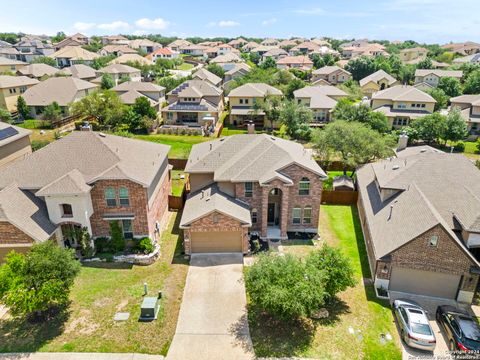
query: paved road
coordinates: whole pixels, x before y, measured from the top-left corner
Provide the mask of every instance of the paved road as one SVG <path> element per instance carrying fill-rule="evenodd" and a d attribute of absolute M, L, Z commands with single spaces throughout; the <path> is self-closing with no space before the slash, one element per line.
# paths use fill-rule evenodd
<path fill-rule="evenodd" d="M 225 359 L 234 360 L 253 359 L 254 355 L 248 325 L 246 309 L 246 297 L 243 279 L 243 256 L 239 254 L 217 254 L 213 255 L 192 255 L 175 335 L 167 355 L 168 360 L 207 360 Z"/>

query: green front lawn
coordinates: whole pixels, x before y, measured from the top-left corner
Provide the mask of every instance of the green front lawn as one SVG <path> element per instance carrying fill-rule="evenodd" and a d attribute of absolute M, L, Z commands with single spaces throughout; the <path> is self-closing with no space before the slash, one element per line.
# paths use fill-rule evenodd
<path fill-rule="evenodd" d="M 213 138 L 206 137 L 200 136 L 178 135 L 157 134 L 153 135 L 135 135 L 134 137 L 138 139 L 160 143 L 171 146 L 170 152 L 168 154 L 170 158 L 187 159 L 193 145 L 199 143 L 206 141 L 213 140 Z"/>
<path fill-rule="evenodd" d="M 186 178 L 182 179 L 181 180 L 181 175 L 187 176 L 186 175 L 183 171 L 177 170 L 173 170 L 171 171 L 172 179 L 172 195 L 175 196 L 181 196 L 185 185 Z"/>
<path fill-rule="evenodd" d="M 27 129 L 50 129 L 52 128 L 51 123 L 50 121 L 33 119 L 29 119 L 19 124 L 16 125 L 18 126 Z"/>
<path fill-rule="evenodd" d="M 67 310 L 50 321 L 39 324 L 32 324 L 21 318 L 12 318 L 0 320 L 0 352 L 133 352 L 165 355 L 174 335 L 188 266 L 186 261 L 181 254 L 181 240 L 178 229 L 178 223 L 182 213 L 174 213 L 172 217 L 168 229 L 164 231 L 161 241 L 161 257 L 157 262 L 149 266 L 137 266 L 115 263 L 97 263 L 85 264 L 75 282 L 70 297 L 71 303 Z M 149 296 L 155 296 L 160 289 L 163 294 L 158 320 L 151 322 L 138 322 L 142 299 L 144 281 L 149 285 Z M 112 319 L 116 312 L 130 312 L 130 318 L 126 321 L 116 322 Z"/>
<path fill-rule="evenodd" d="M 195 66 L 189 63 L 188 63 L 185 62 L 175 68 L 178 70 L 186 70 L 184 71 L 190 70 Z"/>
<path fill-rule="evenodd" d="M 308 321 L 298 324 L 285 324 L 275 321 L 255 309 L 249 309 L 249 325 L 256 355 L 264 357 L 290 357 L 294 356 L 327 359 L 401 359 L 398 336 L 391 311 L 387 302 L 377 299 L 372 285 L 364 285 L 363 278 L 370 278 L 370 274 L 364 242 L 356 208 L 352 206 L 344 206 L 322 205 L 320 227 L 321 240 L 332 246 L 338 246 L 351 260 L 358 281 L 356 286 L 340 293 L 337 303 L 327 306 L 331 317 L 323 320 Z M 282 242 L 284 252 L 302 256 L 316 249 L 315 241 Z M 380 335 L 390 333 L 394 340 L 382 345 L 380 341 Z M 350 327 L 355 331 L 354 335 L 349 333 Z"/>

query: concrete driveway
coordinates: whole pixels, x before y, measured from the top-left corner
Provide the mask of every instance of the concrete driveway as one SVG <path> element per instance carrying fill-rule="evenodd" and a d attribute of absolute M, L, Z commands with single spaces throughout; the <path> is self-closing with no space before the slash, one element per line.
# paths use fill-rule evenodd
<path fill-rule="evenodd" d="M 253 359 L 254 354 L 248 327 L 246 304 L 246 295 L 243 280 L 243 256 L 239 254 L 197 254 L 192 255 L 175 335 L 166 358 L 172 360 L 180 359 L 185 360 L 194 359 L 198 360 L 207 359 L 211 360 L 222 359 L 236 360 Z"/>

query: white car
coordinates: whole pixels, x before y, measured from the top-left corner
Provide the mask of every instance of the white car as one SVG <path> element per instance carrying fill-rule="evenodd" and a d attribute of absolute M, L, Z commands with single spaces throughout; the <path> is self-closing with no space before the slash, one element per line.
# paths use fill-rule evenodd
<path fill-rule="evenodd" d="M 410 347 L 428 351 L 434 351 L 436 344 L 436 339 L 428 320 L 426 311 L 422 309 L 419 305 L 409 300 L 399 300 L 394 301 L 393 305 L 396 318 L 400 328 L 401 335 L 401 339 Z"/>

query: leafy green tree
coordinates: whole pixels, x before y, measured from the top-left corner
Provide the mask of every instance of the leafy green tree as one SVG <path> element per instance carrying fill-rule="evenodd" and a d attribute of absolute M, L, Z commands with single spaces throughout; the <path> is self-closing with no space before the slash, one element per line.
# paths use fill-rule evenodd
<path fill-rule="evenodd" d="M 475 70 L 470 73 L 466 79 L 464 86 L 464 93 L 467 94 L 476 94 L 480 93 L 480 70 Z"/>
<path fill-rule="evenodd" d="M 389 131 L 389 125 L 387 117 L 383 114 L 372 110 L 369 106 L 362 104 L 359 105 L 353 104 L 347 99 L 340 99 L 333 110 L 332 114 L 332 118 L 334 121 L 341 120 L 352 122 L 360 122 L 381 133 L 385 133 Z"/>
<path fill-rule="evenodd" d="M 56 43 L 60 42 L 66 38 L 66 34 L 62 31 L 58 32 L 57 33 L 57 34 L 51 38 L 52 43 Z"/>
<path fill-rule="evenodd" d="M 448 104 L 449 98 L 442 89 L 438 88 L 433 88 L 426 91 L 426 92 L 432 96 L 436 101 L 434 108 L 435 111 L 446 108 Z"/>
<path fill-rule="evenodd" d="M 462 90 L 460 82 L 458 79 L 451 77 L 441 77 L 437 88 L 443 90 L 445 94 L 449 97 L 456 97 L 461 95 L 462 94 Z"/>
<path fill-rule="evenodd" d="M 285 102 L 283 106 L 280 110 L 279 119 L 282 124 L 286 126 L 286 132 L 292 139 L 309 141 L 311 134 L 311 129 L 309 125 L 313 120 L 313 112 L 308 108 L 303 105 L 300 105 L 295 102 L 291 100 Z"/>
<path fill-rule="evenodd" d="M 403 84 L 407 84 L 407 85 L 412 83 L 415 77 L 415 66 L 411 64 L 407 64 L 401 68 L 398 75 L 399 79 Z"/>
<path fill-rule="evenodd" d="M 181 84 L 189 79 L 190 78 L 175 78 L 172 76 L 165 76 L 154 81 L 158 85 L 165 87 L 167 93 L 174 89 Z"/>
<path fill-rule="evenodd" d="M 101 89 L 106 90 L 113 88 L 115 86 L 115 82 L 112 76 L 108 73 L 104 73 L 101 78 Z"/>
<path fill-rule="evenodd" d="M 118 81 L 119 84 L 125 83 L 126 82 L 131 81 L 131 77 L 127 74 L 123 74 L 125 75 L 122 75 Z"/>
<path fill-rule="evenodd" d="M 60 119 L 62 116 L 62 110 L 58 103 L 55 101 L 45 107 L 43 113 L 43 118 L 46 120 L 52 121 Z"/>
<path fill-rule="evenodd" d="M 17 110 L 22 119 L 28 119 L 30 116 L 30 110 L 23 96 L 19 96 L 17 99 Z"/>
<path fill-rule="evenodd" d="M 316 69 L 322 68 L 322 67 L 326 66 L 325 62 L 323 58 L 323 57 L 318 54 L 313 54 L 311 57 L 311 59 L 313 63 L 313 67 Z"/>
<path fill-rule="evenodd" d="M 274 123 L 278 121 L 280 116 L 280 111 L 282 104 L 281 99 L 277 96 L 267 96 L 261 101 L 254 102 L 253 111 L 254 114 L 260 111 L 264 112 L 266 120 L 270 122 L 271 127 L 270 127 L 273 132 Z"/>
<path fill-rule="evenodd" d="M 123 251 L 125 248 L 125 241 L 121 227 L 119 223 L 119 221 L 111 221 L 110 224 L 110 231 L 111 243 L 114 250 L 118 252 Z"/>
<path fill-rule="evenodd" d="M 9 123 L 12 121 L 12 118 L 10 113 L 6 108 L 0 107 L 0 121 L 4 122 Z"/>
<path fill-rule="evenodd" d="M 265 70 L 266 69 L 272 68 L 276 68 L 276 61 L 271 57 L 267 57 L 265 60 L 260 63 L 259 67 Z"/>
<path fill-rule="evenodd" d="M 467 126 L 465 120 L 462 118 L 460 109 L 458 107 L 454 107 L 449 113 L 446 118 L 444 132 L 441 137 L 446 141 L 456 142 L 464 139 L 468 134 Z"/>
<path fill-rule="evenodd" d="M 150 106 L 150 101 L 145 97 L 143 96 L 137 98 L 133 106 L 133 110 L 140 116 L 143 117 L 147 117 L 151 119 L 155 119 L 157 116 L 157 112 L 154 107 Z"/>
<path fill-rule="evenodd" d="M 75 258 L 74 251 L 60 247 L 52 241 L 32 245 L 30 252 L 25 255 L 13 252 L 8 255 L 5 264 L 0 267 L 0 301 L 8 306 L 13 315 L 28 315 L 34 313 L 41 315 L 46 313 L 53 307 L 65 305 L 69 300 L 69 292 L 80 269 L 80 264 Z"/>
<path fill-rule="evenodd" d="M 358 81 L 367 76 L 373 73 L 377 70 L 375 65 L 374 60 L 365 56 L 362 56 L 355 59 L 349 61 L 345 67 L 345 69 L 351 73 L 354 80 Z"/>
<path fill-rule="evenodd" d="M 348 258 L 337 248 L 331 247 L 327 245 L 323 245 L 321 249 L 310 253 L 307 258 L 306 261 L 307 266 L 311 266 L 319 269 L 323 269 L 325 273 L 324 282 L 324 286 L 327 299 L 332 299 L 340 292 L 345 290 L 349 287 L 355 286 L 356 282 L 354 276 L 353 268 Z"/>
<path fill-rule="evenodd" d="M 423 117 L 419 118 L 412 122 L 411 127 L 415 129 L 418 134 L 418 138 L 425 141 L 429 144 L 433 142 L 439 142 L 439 140 L 445 132 L 446 122 L 446 116 L 442 115 L 436 111 L 435 113 L 427 115 Z"/>
<path fill-rule="evenodd" d="M 347 168 L 356 168 L 361 165 L 393 155 L 394 142 L 392 138 L 385 136 L 363 124 L 358 122 L 350 122 L 338 120 L 326 125 L 323 130 L 319 129 L 314 130 L 312 138 L 314 149 L 321 160 L 326 162 L 335 157 L 339 157 L 343 161 L 344 167 L 343 171 L 346 176 Z"/>
<path fill-rule="evenodd" d="M 262 309 L 271 315 L 284 320 L 291 320 L 311 316 L 325 304 L 324 271 L 313 266 L 307 266 L 304 262 L 290 254 L 281 257 L 270 254 L 261 254 L 253 265 L 246 270 L 245 279 L 245 286 L 252 304 Z"/>
<path fill-rule="evenodd" d="M 429 59 L 428 57 L 423 60 L 417 63 L 416 66 L 417 69 L 433 69 L 433 64 L 430 58 Z"/>
<path fill-rule="evenodd" d="M 54 59 L 50 57 L 44 56 L 40 56 L 35 58 L 31 61 L 32 65 L 34 63 L 40 63 L 52 66 L 52 67 L 56 67 L 57 65 L 57 61 Z"/>
<path fill-rule="evenodd" d="M 294 91 L 295 91 L 302 88 L 306 86 L 306 84 L 303 80 L 296 78 L 293 79 L 293 80 L 289 82 L 287 86 L 286 85 L 285 95 L 287 99 L 293 99 L 294 97 Z"/>
<path fill-rule="evenodd" d="M 214 63 L 207 65 L 206 69 L 212 73 L 223 79 L 225 74 L 225 72 L 222 67 L 217 64 Z"/>
<path fill-rule="evenodd" d="M 350 79 L 339 85 L 338 86 L 341 90 L 345 91 L 348 95 L 348 100 L 354 102 L 358 101 L 362 99 L 364 95 L 362 90 L 357 82 L 353 80 Z"/>
<path fill-rule="evenodd" d="M 115 55 L 109 55 L 105 56 L 102 56 L 97 58 L 92 61 L 92 63 L 91 67 L 95 69 L 96 70 L 98 70 L 108 65 L 108 63 L 115 59 L 116 58 Z"/>
<path fill-rule="evenodd" d="M 252 52 L 249 57 L 251 62 L 255 64 L 256 65 L 258 65 L 261 59 L 261 57 L 258 53 L 254 52 Z"/>

